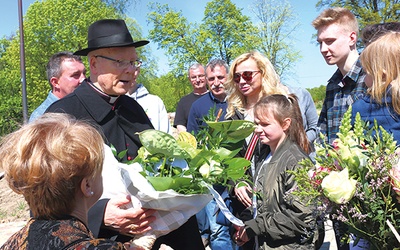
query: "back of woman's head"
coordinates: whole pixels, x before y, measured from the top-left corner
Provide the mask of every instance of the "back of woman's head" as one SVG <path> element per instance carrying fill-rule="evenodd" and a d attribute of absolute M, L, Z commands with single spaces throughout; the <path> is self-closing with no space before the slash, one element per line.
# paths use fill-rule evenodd
<path fill-rule="evenodd" d="M 65 114 L 47 113 L 35 121 L 24 126 L 3 138 L 0 149 L 0 167 L 4 169 L 6 178 L 11 188 L 16 192 L 24 196 L 35 218 L 48 219 L 54 219 L 70 214 L 75 205 L 75 198 L 79 191 L 81 180 L 86 177 L 93 178 L 97 173 L 101 172 L 104 156 L 103 138 L 95 128 L 85 122 L 79 121 Z"/>
<path fill-rule="evenodd" d="M 241 111 L 246 103 L 246 98 L 239 90 L 239 88 L 233 79 L 236 72 L 236 67 L 240 64 L 247 60 L 251 59 L 255 61 L 262 77 L 262 86 L 260 94 L 260 98 L 264 96 L 277 93 L 284 94 L 285 92 L 281 85 L 279 76 L 276 72 L 271 62 L 263 55 L 257 51 L 252 51 L 243 54 L 237 57 L 232 63 L 229 71 L 228 78 L 225 84 L 226 89 L 228 98 L 228 104 L 227 117 L 233 116 L 235 107 Z"/>
<path fill-rule="evenodd" d="M 396 113 L 400 114 L 400 98 L 397 98 L 400 94 L 400 65 L 399 61 L 400 55 L 400 32 L 389 32 L 382 36 L 367 46 L 361 54 L 360 60 L 364 70 L 369 74 L 370 74 L 373 80 L 373 85 L 370 87 L 369 92 L 371 96 L 376 102 L 381 103 L 387 92 L 388 87 L 391 86 L 391 94 L 396 98 L 392 98 L 392 103 Z"/>
<path fill-rule="evenodd" d="M 308 139 L 305 131 L 303 125 L 302 117 L 297 97 L 293 94 L 286 95 L 278 94 L 273 94 L 262 98 L 254 107 L 254 115 L 259 119 L 268 114 L 272 114 L 276 121 L 282 126 L 283 126 L 286 118 L 290 118 L 290 125 L 286 132 L 288 138 L 292 141 L 298 144 L 307 154 L 310 153 L 310 147 Z"/>
<path fill-rule="evenodd" d="M 364 27 L 361 33 L 361 39 L 365 46 L 367 46 L 374 41 L 383 35 L 389 32 L 400 32 L 400 22 L 387 22 L 385 23 L 379 23 L 368 25 Z"/>

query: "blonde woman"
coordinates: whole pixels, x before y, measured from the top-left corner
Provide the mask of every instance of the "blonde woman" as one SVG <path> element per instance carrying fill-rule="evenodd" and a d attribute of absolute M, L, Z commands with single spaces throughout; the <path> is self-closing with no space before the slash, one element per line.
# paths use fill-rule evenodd
<path fill-rule="evenodd" d="M 281 86 L 279 77 L 270 61 L 262 54 L 256 51 L 252 51 L 241 55 L 234 60 L 230 68 L 227 82 L 225 84 L 228 96 L 227 100 L 228 104 L 227 113 L 226 117 L 233 119 L 244 119 L 254 121 L 253 114 L 253 107 L 262 97 L 272 94 L 286 94 L 286 91 Z"/>

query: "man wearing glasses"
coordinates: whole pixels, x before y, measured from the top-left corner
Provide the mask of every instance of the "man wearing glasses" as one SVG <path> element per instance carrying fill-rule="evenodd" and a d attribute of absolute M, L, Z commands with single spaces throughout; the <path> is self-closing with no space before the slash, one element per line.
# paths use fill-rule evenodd
<path fill-rule="evenodd" d="M 125 159 L 133 159 L 136 155 L 137 151 L 141 145 L 138 137 L 135 133 L 153 127 L 139 104 L 124 96 L 132 86 L 133 79 L 136 68 L 139 64 L 135 48 L 140 47 L 149 43 L 148 41 L 133 41 L 128 30 L 124 33 L 126 26 L 124 20 L 99 20 L 94 23 L 89 27 L 88 38 L 88 48 L 77 51 L 73 54 L 88 57 L 90 72 L 90 78 L 85 80 L 72 94 L 52 104 L 47 110 L 47 112 L 62 112 L 69 113 L 80 119 L 88 119 L 100 125 L 108 141 L 107 143 L 113 145 L 118 152 L 124 151 L 129 144 Z M 131 126 L 132 122 L 134 125 L 133 129 Z"/>
<path fill-rule="evenodd" d="M 203 65 L 195 63 L 189 67 L 188 74 L 189 81 L 191 82 L 193 88 L 193 92 L 181 98 L 177 105 L 174 122 L 174 127 L 177 128 L 178 132 L 186 131 L 187 129 L 188 118 L 190 109 L 194 101 L 195 101 L 208 92 L 206 85 L 205 72 Z"/>
<path fill-rule="evenodd" d="M 198 99 L 194 101 L 190 109 L 188 120 L 187 131 L 197 133 L 202 126 L 206 126 L 206 124 L 203 120 L 203 117 L 208 116 L 210 108 L 214 108 L 214 114 L 218 119 L 220 121 L 224 120 L 224 117 L 226 113 L 227 104 L 225 99 L 226 95 L 224 84 L 227 79 L 227 75 L 229 70 L 228 66 L 224 60 L 218 59 L 213 59 L 207 64 L 206 69 L 206 80 L 208 87 L 211 91 L 207 94 L 202 96 Z M 218 111 L 221 110 L 221 113 Z"/>
<path fill-rule="evenodd" d="M 88 48 L 74 52 L 74 54 L 88 57 L 90 72 L 90 78 L 84 81 L 73 93 L 54 103 L 45 112 L 62 112 L 70 114 L 77 118 L 89 121 L 104 134 L 106 144 L 114 146 L 117 152 L 127 151 L 123 160 L 133 160 L 136 156 L 141 144 L 137 133 L 153 127 L 143 108 L 133 99 L 125 95 L 133 85 L 135 71 L 141 64 L 137 57 L 136 48 L 146 45 L 149 41 L 135 41 L 134 42 L 124 20 L 105 19 L 94 22 L 88 29 Z M 141 234 L 151 229 L 149 224 L 155 220 L 154 210 L 139 208 L 124 209 L 130 202 L 129 196 L 106 199 L 101 199 L 89 210 L 88 219 L 89 228 L 96 237 L 111 238 L 121 242 L 127 242 L 132 238 L 125 235 Z M 153 246 L 157 248 L 162 242 L 176 249 L 203 249 L 203 248 L 195 217 L 176 230 L 167 235 L 160 237 Z M 107 180 L 109 185 L 104 185 L 104 191 L 110 192 L 114 187 Z"/>

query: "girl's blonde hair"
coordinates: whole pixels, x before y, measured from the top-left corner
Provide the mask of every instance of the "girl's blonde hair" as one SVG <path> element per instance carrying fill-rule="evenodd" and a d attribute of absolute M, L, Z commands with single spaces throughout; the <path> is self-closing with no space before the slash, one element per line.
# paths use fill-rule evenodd
<path fill-rule="evenodd" d="M 400 60 L 399 62 L 400 54 L 400 32 L 389 32 L 368 45 L 362 53 L 361 52 L 360 60 L 364 70 L 373 78 L 373 85 L 368 90 L 368 92 L 371 96 L 378 104 L 382 104 L 383 99 L 387 97 L 389 87 L 392 98 L 392 104 L 394 109 L 397 114 L 400 114 Z"/>

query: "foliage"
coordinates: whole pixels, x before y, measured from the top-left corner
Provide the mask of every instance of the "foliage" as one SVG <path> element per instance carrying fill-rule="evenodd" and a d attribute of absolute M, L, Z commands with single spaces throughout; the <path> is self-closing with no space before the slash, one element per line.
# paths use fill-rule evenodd
<path fill-rule="evenodd" d="M 203 128 L 201 133 L 198 134 L 197 139 L 192 134 L 185 132 L 181 132 L 177 139 L 166 133 L 156 130 L 146 130 L 138 134 L 143 146 L 138 150 L 138 155 L 133 161 L 141 164 L 143 168 L 143 174 L 159 192 L 167 189 L 171 189 L 184 194 L 194 194 L 207 192 L 204 182 L 210 184 L 218 184 L 227 185 L 229 181 L 236 181 L 244 176 L 245 168 L 250 165 L 249 161 L 240 157 L 235 157 L 241 148 L 239 142 L 245 139 L 254 129 L 254 123 L 248 121 L 237 120 L 233 121 L 213 122 L 207 122 L 208 126 Z M 185 165 L 182 169 L 182 163 Z"/>
<path fill-rule="evenodd" d="M 167 5 L 162 5 L 158 3 L 154 3 L 150 5 L 151 12 L 148 15 L 149 22 L 153 23 L 153 29 L 149 31 L 149 38 L 158 44 L 159 48 L 165 49 L 170 61 L 170 66 L 174 65 L 173 68 L 177 70 L 179 74 L 184 74 L 189 64 L 193 62 L 206 63 L 210 54 L 209 49 L 206 45 L 204 36 L 201 36 L 198 31 L 198 24 L 189 23 L 185 17 L 183 17 L 181 12 L 177 12 L 173 10 Z"/>
<path fill-rule="evenodd" d="M 253 34 L 256 27 L 252 26 L 249 17 L 242 15 L 241 10 L 236 7 L 230 0 L 218 0 L 207 3 L 202 24 L 193 23 L 189 23 L 182 13 L 174 10 L 167 5 L 162 5 L 158 3 L 153 3 L 148 7 L 152 10 L 148 15 L 149 23 L 153 23 L 153 28 L 149 32 L 149 38 L 152 42 L 156 42 L 160 48 L 165 50 L 170 62 L 171 72 L 158 78 L 152 78 L 148 85 L 145 83 L 151 93 L 158 95 L 164 102 L 168 111 L 174 111 L 180 98 L 193 91 L 187 80 L 187 68 L 194 62 L 198 62 L 204 65 L 213 57 L 221 58 L 229 63 L 235 57 L 244 52 L 253 48 L 256 40 Z"/>
<path fill-rule="evenodd" d="M 105 3 L 111 8 L 112 8 L 117 12 L 122 14 L 126 13 L 126 12 L 129 8 L 132 2 L 132 0 L 101 0 Z M 134 1 L 136 4 L 136 0 Z"/>
<path fill-rule="evenodd" d="M 299 50 L 294 50 L 293 38 L 292 36 L 295 30 L 299 28 L 300 24 L 296 19 L 296 17 L 293 13 L 291 6 L 287 1 L 269 0 L 256 0 L 253 8 L 251 9 L 260 22 L 259 27 L 259 40 L 261 43 L 259 46 L 259 51 L 266 55 L 273 65 L 278 74 L 282 79 L 290 75 L 291 67 L 297 60 L 301 58 Z"/>
<path fill-rule="evenodd" d="M 0 59 L 2 56 L 4 52 L 5 54 L 5 50 L 6 51 L 8 46 L 10 45 L 10 41 L 12 40 L 12 36 L 8 38 L 6 37 L 2 37 L 4 38 L 0 39 Z M 0 68 L 2 68 L 1 66 Z"/>
<path fill-rule="evenodd" d="M 167 112 L 174 112 L 176 108 L 178 102 L 180 98 L 192 92 L 192 87 L 188 79 L 187 73 L 184 75 L 177 75 L 173 72 L 169 72 L 168 74 L 157 77 L 151 78 L 148 85 L 144 84 L 149 91 L 149 92 L 158 96 L 162 99 L 167 110 Z"/>
<path fill-rule="evenodd" d="M 400 18 L 400 0 L 357 0 L 359 1 L 351 0 L 319 0 L 317 4 L 316 3 L 317 8 L 338 6 L 347 8 L 353 12 L 358 19 L 361 29 L 367 25 L 371 24 L 387 22 L 397 22 Z"/>
<path fill-rule="evenodd" d="M 309 91 L 311 95 L 317 111 L 321 110 L 322 108 L 326 93 L 326 86 L 324 85 L 320 85 L 319 87 L 309 88 L 307 88 L 307 91 Z"/>
<path fill-rule="evenodd" d="M 158 44 L 160 48 L 165 49 L 166 53 L 170 60 L 170 66 L 181 74 L 185 71 L 191 63 L 198 62 L 205 65 L 211 58 L 216 57 L 223 59 L 229 64 L 236 56 L 249 50 L 255 48 L 256 37 L 254 35 L 256 28 L 251 23 L 250 18 L 242 14 L 241 8 L 240 10 L 229 0 L 215 0 L 207 3 L 204 13 L 204 17 L 201 24 L 193 23 L 189 23 L 182 13 L 172 9 L 167 5 L 154 4 L 150 5 L 151 12 L 148 15 L 149 22 L 153 24 L 153 29 L 149 31 L 149 38 Z"/>
<path fill-rule="evenodd" d="M 2 98 L 2 102 L 0 104 L 0 136 L 5 135 L 9 133 L 18 129 L 23 122 L 22 109 L 22 101 L 21 97 L 17 98 L 11 98 L 15 92 L 21 91 L 19 89 L 15 89 L 11 86 L 8 86 L 8 88 L 4 87 L 0 87 L 1 95 L 0 93 L 0 98 Z"/>
<path fill-rule="evenodd" d="M 200 33 L 202 33 L 206 36 L 209 47 L 214 49 L 208 59 L 215 57 L 220 58 L 227 62 L 228 65 L 239 55 L 249 50 L 256 48 L 259 40 L 255 32 L 256 28 L 252 23 L 249 17 L 242 14 L 242 9 L 237 8 L 230 0 L 214 0 L 207 3 L 204 13 L 203 23 L 200 27 Z"/>
<path fill-rule="evenodd" d="M 164 49 L 169 59 L 170 66 L 177 75 L 184 74 L 189 65 L 194 62 L 205 64 L 213 58 L 220 58 L 226 61 L 229 65 L 237 56 L 250 50 L 259 50 L 271 59 L 279 74 L 283 77 L 289 76 L 291 68 L 300 57 L 298 51 L 294 50 L 291 41 L 291 35 L 298 25 L 294 20 L 290 5 L 285 2 L 266 0 L 255 0 L 253 11 L 260 20 L 260 24 L 253 24 L 250 18 L 242 13 L 242 9 L 238 8 L 231 0 L 212 0 L 207 3 L 204 12 L 204 16 L 201 23 L 189 23 L 181 11 L 175 11 L 166 4 L 153 3 L 148 7 L 152 10 L 148 15 L 149 23 L 154 26 L 149 32 L 149 38 L 158 44 L 159 48 Z"/>
<path fill-rule="evenodd" d="M 137 80 L 141 83 L 148 83 L 150 79 L 154 78 L 156 74 L 156 71 L 158 67 L 157 62 L 152 56 L 151 50 L 149 46 L 144 46 L 142 47 L 136 48 L 137 56 L 138 54 L 138 59 L 142 61 L 143 63 L 140 70 L 140 73 Z M 132 36 L 134 40 L 141 40 L 145 39 L 142 36 L 142 31 L 139 24 L 133 19 L 126 17 L 122 18 L 124 19 Z"/>
<path fill-rule="evenodd" d="M 353 233 L 358 237 L 367 240 L 370 244 L 371 249 L 392 249 L 400 246 L 393 233 L 390 229 L 386 221 L 390 221 L 396 229 L 400 227 L 400 206 L 396 192 L 400 186 L 400 179 L 399 152 L 396 152 L 396 143 L 391 135 L 376 123 L 371 127 L 362 121 L 359 114 L 357 114 L 353 127 L 351 123 L 351 106 L 343 118 L 338 137 L 332 145 L 323 144 L 316 147 L 316 166 L 309 160 L 302 161 L 303 168 L 294 173 L 299 185 L 298 189 L 295 193 L 312 203 L 317 203 L 319 213 L 331 213 L 332 218 L 344 222 L 349 228 L 348 233 Z"/>
<path fill-rule="evenodd" d="M 319 102 L 324 101 L 326 93 L 326 86 L 324 85 L 320 85 L 319 87 L 315 87 L 313 88 L 307 89 L 310 93 L 314 102 L 315 103 Z"/>
<path fill-rule="evenodd" d="M 141 38 L 141 32 L 136 22 L 117 13 L 114 8 L 108 6 L 101 0 L 86 1 L 72 0 L 59 1 L 55 0 L 46 0 L 42 1 L 37 1 L 30 5 L 24 18 L 24 27 L 26 70 L 27 96 L 29 107 L 29 112 L 31 112 L 45 99 L 50 88 L 49 84 L 46 80 L 45 67 L 51 55 L 59 51 L 75 51 L 87 46 L 87 30 L 89 25 L 97 20 L 105 18 L 124 18 L 127 22 L 132 34 L 135 39 Z M 20 51 L 19 32 L 17 35 L 8 39 L 1 40 L 0 76 L 1 85 L 0 94 L 1 100 L 7 100 L 7 104 L 3 102 L 0 108 L 0 116 L 2 119 L 0 122 L 0 133 L 7 133 L 15 130 L 14 122 L 18 123 L 22 123 L 22 115 L 20 59 Z M 142 48 L 139 49 L 142 60 L 145 60 L 148 55 Z M 10 123 L 3 123 L 4 119 L 13 121 L 10 127 Z M 148 71 L 144 70 L 142 75 L 146 75 Z M 116 0 L 112 2 L 127 2 Z"/>

